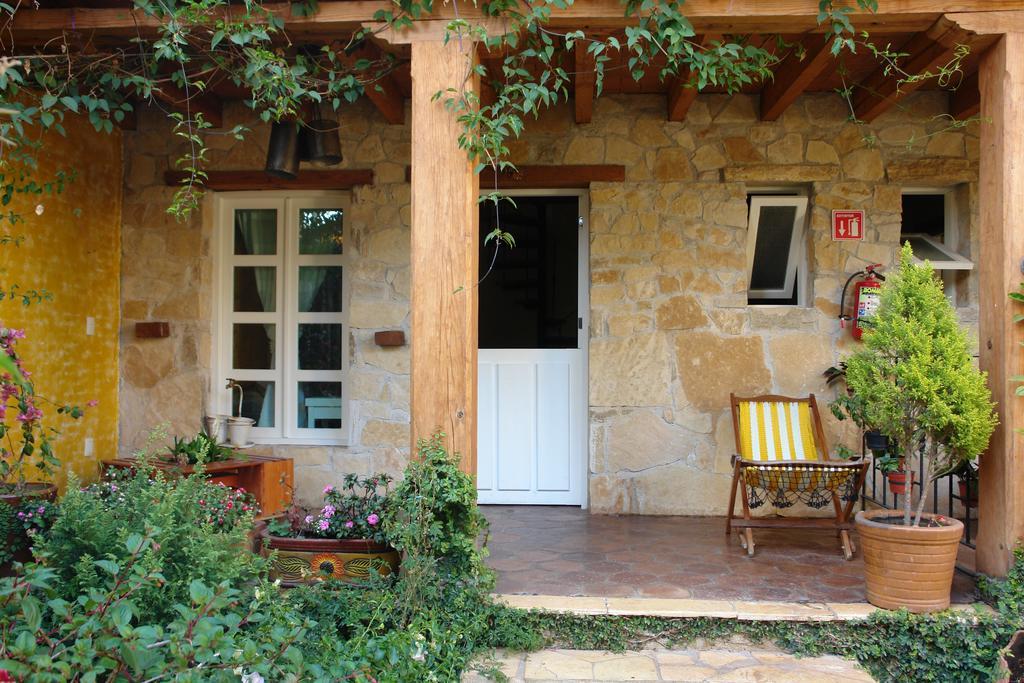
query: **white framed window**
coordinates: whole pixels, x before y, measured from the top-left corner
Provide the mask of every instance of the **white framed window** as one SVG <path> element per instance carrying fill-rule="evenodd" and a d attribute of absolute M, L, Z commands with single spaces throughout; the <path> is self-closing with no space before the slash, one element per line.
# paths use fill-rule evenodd
<path fill-rule="evenodd" d="M 260 193 L 220 193 L 215 196 L 217 279 L 216 375 L 213 389 L 216 409 L 221 413 L 253 418 L 252 440 L 263 443 L 345 444 L 348 436 L 347 386 L 348 348 L 348 296 L 344 222 L 349 197 L 336 193 Z M 241 389 L 227 389 L 228 380 L 234 380 Z"/>
<path fill-rule="evenodd" d="M 972 270 L 974 263 L 957 252 L 957 247 L 959 239 L 955 195 L 953 188 L 909 188 L 902 191 L 901 243 L 910 242 L 917 264 L 929 260 L 936 271 L 955 270 Z"/>
<path fill-rule="evenodd" d="M 749 213 L 747 251 L 748 305 L 799 305 L 801 297 L 801 283 L 806 274 L 806 230 L 808 199 L 807 195 L 790 192 L 784 194 L 777 191 L 771 194 L 756 192 L 748 193 Z"/>

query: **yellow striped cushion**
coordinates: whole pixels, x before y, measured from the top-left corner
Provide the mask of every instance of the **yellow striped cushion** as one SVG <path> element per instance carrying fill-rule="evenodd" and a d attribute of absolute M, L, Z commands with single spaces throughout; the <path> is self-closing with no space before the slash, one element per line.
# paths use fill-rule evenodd
<path fill-rule="evenodd" d="M 753 402 L 745 401 L 739 403 L 739 415 L 741 458 L 748 460 L 768 462 L 784 460 L 800 460 L 817 461 L 819 457 L 815 443 L 813 427 L 809 404 L 805 402 Z"/>

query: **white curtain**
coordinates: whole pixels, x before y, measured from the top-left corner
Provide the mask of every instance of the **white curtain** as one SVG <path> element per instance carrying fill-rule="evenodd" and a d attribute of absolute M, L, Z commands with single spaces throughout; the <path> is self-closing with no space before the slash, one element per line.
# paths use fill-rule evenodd
<path fill-rule="evenodd" d="M 235 223 L 249 254 L 276 254 L 276 212 L 237 210 L 235 214 Z M 276 305 L 276 275 L 274 267 L 254 267 L 253 270 L 261 306 L 264 311 L 273 311 Z M 256 427 L 273 427 L 274 384 L 268 382 Z M 274 362 L 276 342 L 272 323 L 265 326 L 267 338 L 270 342 L 271 367 L 275 366 Z M 273 221 L 272 229 L 267 229 L 267 219 Z"/>
<path fill-rule="evenodd" d="M 331 267 L 311 266 L 305 266 L 300 269 L 298 298 L 299 312 L 309 312 Z M 297 392 L 299 427 L 312 428 L 316 426 L 309 424 L 305 403 L 305 394 L 301 381 L 297 387 Z M 301 349 L 302 340 L 300 336 L 298 343 Z"/>

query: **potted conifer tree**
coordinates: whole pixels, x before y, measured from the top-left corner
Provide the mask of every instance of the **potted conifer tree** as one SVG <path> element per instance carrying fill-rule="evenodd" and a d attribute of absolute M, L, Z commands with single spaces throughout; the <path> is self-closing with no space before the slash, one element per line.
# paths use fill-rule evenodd
<path fill-rule="evenodd" d="M 864 348 L 847 359 L 847 384 L 861 400 L 869 423 L 878 427 L 906 457 L 921 452 L 924 456 L 916 508 L 912 487 L 903 498 L 903 511 L 873 510 L 859 512 L 855 518 L 864 554 L 868 601 L 886 609 L 906 608 L 919 613 L 947 608 L 957 552 L 963 528 L 961 521 L 923 512 L 929 486 L 934 477 L 978 456 L 986 448 L 997 421 L 984 373 L 973 367 L 967 338 L 929 263 L 914 265 L 909 244 L 902 249 L 898 273 L 888 279 L 882 289 L 880 305 L 864 338 Z"/>

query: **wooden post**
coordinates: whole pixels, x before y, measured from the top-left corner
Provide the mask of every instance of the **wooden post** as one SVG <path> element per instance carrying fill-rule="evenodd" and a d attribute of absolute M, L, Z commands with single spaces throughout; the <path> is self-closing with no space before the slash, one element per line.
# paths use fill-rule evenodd
<path fill-rule="evenodd" d="M 1024 339 L 1024 324 L 1014 324 L 1012 316 L 1023 311 L 1006 296 L 1024 281 L 1021 270 L 1024 253 L 1024 230 L 1020 229 L 1024 210 L 1024 32 L 1005 34 L 984 56 L 979 69 L 981 98 L 980 215 L 980 322 L 980 365 L 987 372 L 993 399 L 997 402 L 1000 423 L 980 464 L 979 526 L 976 561 L 978 570 L 991 575 L 1005 575 L 1011 564 L 1013 547 L 1024 535 L 1024 439 L 1018 430 L 1024 427 L 1024 397 L 1016 397 L 1013 376 L 1024 374 L 1024 350 L 1019 343 Z"/>
<path fill-rule="evenodd" d="M 470 75 L 477 56 L 474 43 L 452 37 L 447 44 L 438 39 L 412 41 L 411 174 L 412 207 L 411 278 L 411 435 L 414 450 L 417 439 L 429 437 L 438 427 L 446 433 L 448 450 L 460 453 L 463 470 L 475 476 L 476 464 L 478 253 L 479 244 L 478 209 L 479 179 L 467 154 L 457 143 L 464 130 L 455 113 L 444 107 L 448 88 L 478 88 L 478 78 Z"/>

